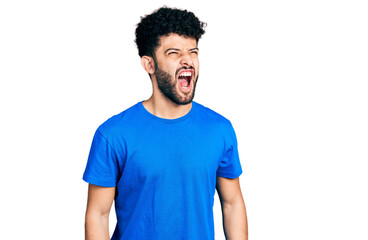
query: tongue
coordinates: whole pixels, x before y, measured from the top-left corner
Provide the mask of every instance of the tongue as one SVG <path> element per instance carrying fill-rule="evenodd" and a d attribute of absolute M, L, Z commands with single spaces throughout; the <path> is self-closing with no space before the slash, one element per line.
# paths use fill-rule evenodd
<path fill-rule="evenodd" d="M 184 79 L 180 79 L 179 82 L 180 86 L 185 87 L 187 87 L 189 83 L 188 81 Z"/>

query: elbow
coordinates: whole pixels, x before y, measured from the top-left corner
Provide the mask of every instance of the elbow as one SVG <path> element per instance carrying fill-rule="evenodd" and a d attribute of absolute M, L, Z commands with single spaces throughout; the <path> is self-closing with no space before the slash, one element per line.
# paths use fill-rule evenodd
<path fill-rule="evenodd" d="M 238 197 L 236 197 L 230 200 L 226 201 L 222 201 L 221 204 L 224 209 L 229 208 L 237 207 L 241 206 L 245 206 L 244 201 L 241 195 Z"/>
<path fill-rule="evenodd" d="M 87 209 L 85 216 L 85 227 L 88 225 L 93 225 L 96 223 L 107 222 L 109 218 L 109 212 L 102 212 L 90 210 Z"/>

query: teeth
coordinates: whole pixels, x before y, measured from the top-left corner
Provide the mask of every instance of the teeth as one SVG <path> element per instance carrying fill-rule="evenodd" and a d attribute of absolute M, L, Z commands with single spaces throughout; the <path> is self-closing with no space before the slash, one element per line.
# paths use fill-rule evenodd
<path fill-rule="evenodd" d="M 184 73 L 180 74 L 180 76 L 184 76 L 184 77 L 193 75 L 190 73 L 192 72 L 182 72 Z"/>

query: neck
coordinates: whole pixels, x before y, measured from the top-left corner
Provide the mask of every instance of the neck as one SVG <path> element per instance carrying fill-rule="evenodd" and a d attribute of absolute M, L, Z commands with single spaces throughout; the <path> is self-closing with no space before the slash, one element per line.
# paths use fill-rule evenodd
<path fill-rule="evenodd" d="M 184 105 L 179 105 L 164 97 L 165 96 L 159 96 L 154 94 L 147 100 L 143 101 L 143 104 L 147 111 L 158 117 L 168 119 L 174 119 L 179 118 L 185 115 L 191 110 L 192 104 L 193 103 L 191 103 Z"/>

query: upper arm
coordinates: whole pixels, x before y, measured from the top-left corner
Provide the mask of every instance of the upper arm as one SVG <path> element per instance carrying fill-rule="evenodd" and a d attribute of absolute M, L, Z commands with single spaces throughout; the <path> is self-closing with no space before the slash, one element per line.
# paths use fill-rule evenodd
<path fill-rule="evenodd" d="M 110 211 L 115 195 L 115 187 L 103 187 L 91 184 L 89 184 L 88 191 L 88 193 L 87 212 L 93 213 L 101 215 L 108 215 Z"/>
<path fill-rule="evenodd" d="M 239 182 L 239 177 L 235 178 L 226 178 L 217 176 L 216 179 L 216 189 L 218 193 L 221 203 L 222 204 L 231 204 L 240 199 L 242 199 L 242 195 Z"/>

